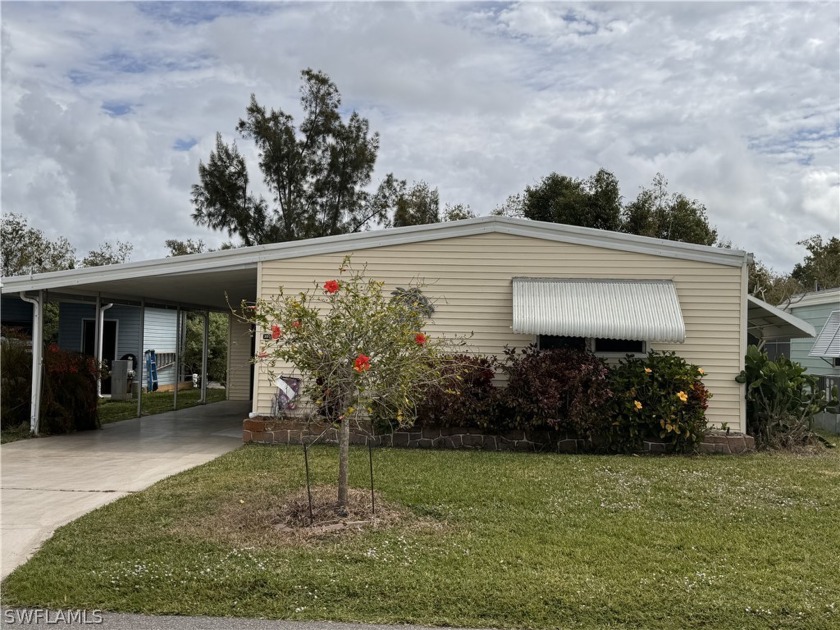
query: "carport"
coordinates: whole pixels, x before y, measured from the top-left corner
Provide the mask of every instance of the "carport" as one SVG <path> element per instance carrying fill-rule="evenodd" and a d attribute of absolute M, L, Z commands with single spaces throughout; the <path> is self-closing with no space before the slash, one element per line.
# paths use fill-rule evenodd
<path fill-rule="evenodd" d="M 138 357 L 143 358 L 143 316 L 148 307 L 176 309 L 179 319 L 185 310 L 204 313 L 204 346 L 202 355 L 201 402 L 206 401 L 208 312 L 228 312 L 245 301 L 256 300 L 258 264 L 265 254 L 265 246 L 244 249 L 229 250 L 147 261 L 5 278 L 0 289 L 3 296 L 18 297 L 32 305 L 32 390 L 30 412 L 30 427 L 33 434 L 39 433 L 43 364 L 43 317 L 45 304 L 50 301 L 68 301 L 83 302 L 95 305 L 95 327 L 96 357 L 101 360 L 104 312 L 116 304 L 137 308 L 140 312 L 140 339 L 137 349 Z M 228 337 L 228 354 L 229 378 L 228 399 L 247 400 L 251 399 L 250 358 L 250 332 L 244 323 L 231 319 Z M 138 362 L 138 381 L 143 381 L 144 360 Z M 139 417 L 142 403 L 142 386 L 137 401 Z"/>

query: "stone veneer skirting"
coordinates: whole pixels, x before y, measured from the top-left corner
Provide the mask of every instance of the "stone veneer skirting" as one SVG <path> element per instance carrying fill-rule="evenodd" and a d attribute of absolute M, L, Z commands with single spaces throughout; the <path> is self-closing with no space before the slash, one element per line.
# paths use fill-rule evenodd
<path fill-rule="evenodd" d="M 456 427 L 444 428 L 422 427 L 380 435 L 373 435 L 360 429 L 351 429 L 350 444 L 408 448 L 449 449 L 466 449 L 496 451 L 544 452 L 574 453 L 590 451 L 585 440 L 549 431 L 513 431 L 502 434 L 486 434 L 476 429 Z M 252 418 L 243 421 L 243 443 L 286 444 L 318 443 L 337 444 L 339 431 L 333 427 L 292 420 L 281 420 L 269 418 Z M 738 454 L 755 450 L 754 439 L 750 436 L 712 431 L 708 434 L 698 448 L 701 453 L 717 453 Z M 664 453 L 669 451 L 669 445 L 661 442 L 644 442 L 644 450 L 653 453 Z"/>

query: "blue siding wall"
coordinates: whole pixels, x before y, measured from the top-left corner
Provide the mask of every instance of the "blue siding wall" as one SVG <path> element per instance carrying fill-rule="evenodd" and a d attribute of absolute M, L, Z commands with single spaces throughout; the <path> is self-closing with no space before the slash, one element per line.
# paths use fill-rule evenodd
<path fill-rule="evenodd" d="M 151 308 L 147 308 L 145 312 L 143 350 L 154 349 L 159 353 L 163 352 L 174 353 L 176 346 L 176 311 Z M 140 329 L 140 307 L 135 307 L 117 305 L 105 311 L 105 320 L 117 320 L 117 348 L 116 357 L 107 358 L 119 358 L 127 354 L 138 356 L 140 349 L 139 335 Z M 60 303 L 59 344 L 62 349 L 79 352 L 82 348 L 83 319 L 93 320 L 95 316 L 95 306 L 90 304 L 70 303 Z M 173 384 L 175 377 L 174 367 L 159 370 L 158 379 L 159 385 Z M 144 372 L 143 383 L 145 387 L 146 380 Z M 142 361 L 142 353 L 138 358 Z"/>
<path fill-rule="evenodd" d="M 831 375 L 840 376 L 840 368 L 833 367 L 826 361 L 818 357 L 809 357 L 808 355 L 816 339 L 809 338 L 805 339 L 791 339 L 790 346 L 790 359 L 802 364 L 809 373 L 820 375 Z M 821 331 L 830 313 L 840 307 L 836 302 L 828 304 L 816 305 L 790 308 L 792 314 L 813 325 L 818 335 Z"/>

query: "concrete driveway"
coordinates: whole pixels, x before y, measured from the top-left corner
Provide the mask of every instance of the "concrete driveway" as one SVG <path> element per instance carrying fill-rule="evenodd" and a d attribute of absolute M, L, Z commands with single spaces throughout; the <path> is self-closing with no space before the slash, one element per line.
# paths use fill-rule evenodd
<path fill-rule="evenodd" d="M 128 494 L 142 490 L 160 480 L 211 460 L 241 445 L 241 425 L 250 408 L 250 402 L 228 401 L 106 425 L 103 430 L 13 442 L 0 447 L 0 544 L 2 548 L 0 580 L 25 562 L 56 529 L 88 512 Z"/>

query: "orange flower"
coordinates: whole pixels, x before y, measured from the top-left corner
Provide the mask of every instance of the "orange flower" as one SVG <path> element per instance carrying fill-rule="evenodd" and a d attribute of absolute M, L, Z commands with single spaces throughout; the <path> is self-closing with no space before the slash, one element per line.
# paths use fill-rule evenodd
<path fill-rule="evenodd" d="M 698 368 L 698 372 L 701 376 L 705 375 L 705 370 L 702 368 Z"/>
<path fill-rule="evenodd" d="M 427 337 L 424 333 L 420 332 L 418 332 L 415 336 L 415 342 L 419 345 L 424 345 L 427 341 Z"/>
<path fill-rule="evenodd" d="M 643 407 L 642 403 L 640 401 L 636 400 L 635 399 L 634 404 L 636 410 L 641 410 Z"/>
<path fill-rule="evenodd" d="M 676 395 L 683 403 L 687 402 L 688 398 L 687 394 L 683 391 L 679 391 Z"/>
<path fill-rule="evenodd" d="M 652 372 L 651 368 L 645 367 L 644 370 L 646 374 L 651 374 Z"/>
<path fill-rule="evenodd" d="M 336 280 L 330 280 L 324 283 L 324 291 L 329 294 L 333 294 L 337 293 L 340 288 L 340 283 Z"/>
<path fill-rule="evenodd" d="M 370 358 L 366 355 L 360 353 L 354 361 L 353 368 L 357 373 L 361 373 L 370 370 Z"/>

